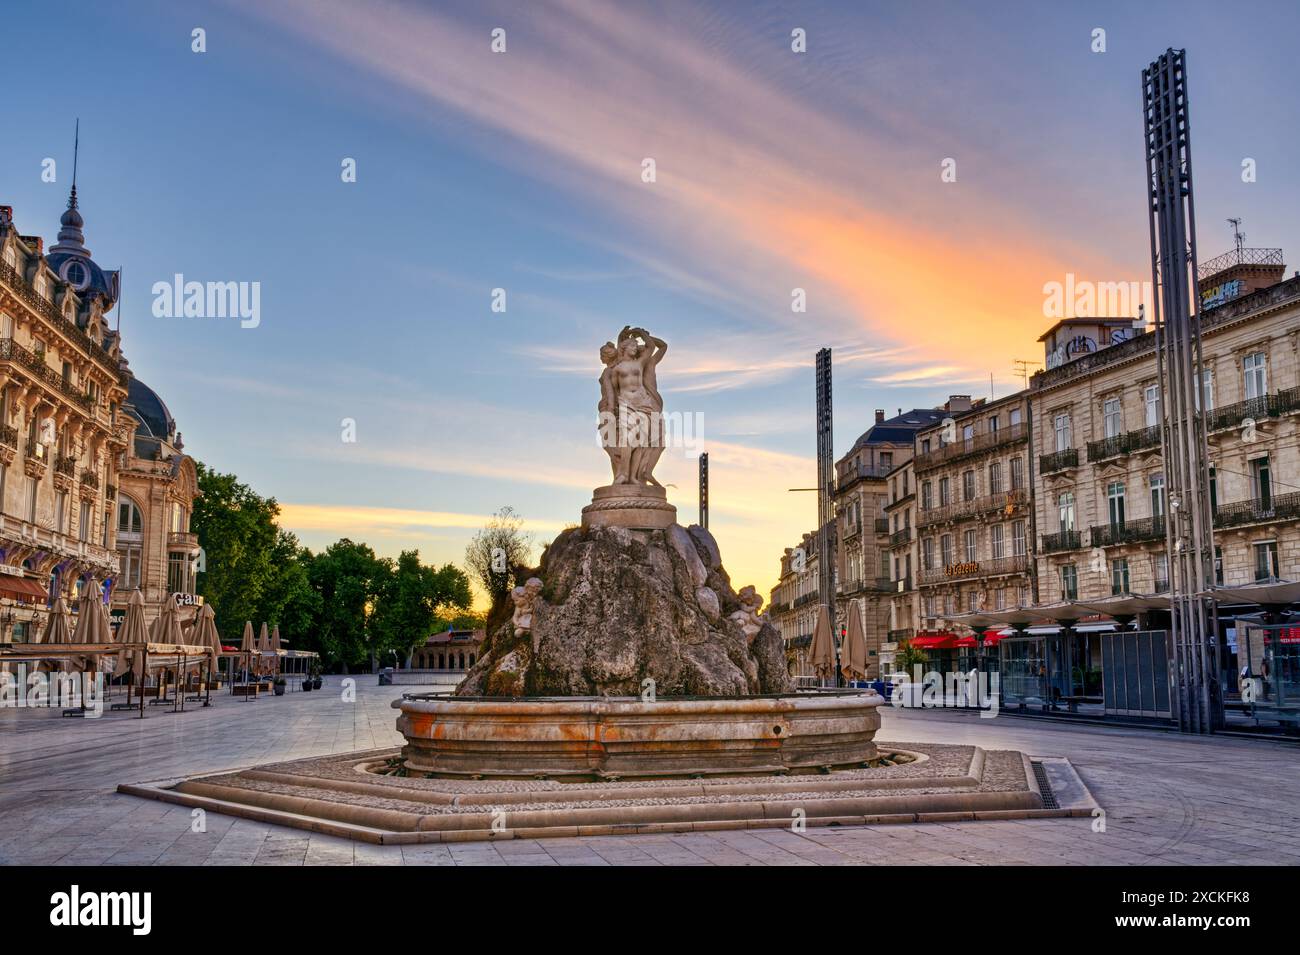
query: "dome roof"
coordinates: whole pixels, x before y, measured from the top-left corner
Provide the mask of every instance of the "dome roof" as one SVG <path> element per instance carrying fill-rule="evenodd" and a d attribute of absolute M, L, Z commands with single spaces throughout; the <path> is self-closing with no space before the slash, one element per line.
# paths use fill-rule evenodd
<path fill-rule="evenodd" d="M 46 257 L 49 267 L 64 281 L 76 289 L 83 301 L 94 295 L 104 296 L 111 303 L 117 300 L 118 286 L 116 273 L 105 272 L 90 258 L 91 254 L 84 244 L 84 220 L 79 210 L 74 184 L 68 203 L 68 207 L 61 218 L 57 244 L 51 247 Z"/>
<path fill-rule="evenodd" d="M 157 393 L 137 378 L 132 377 L 129 382 L 127 403 L 122 407 L 140 422 L 143 427 L 137 430 L 137 437 L 149 437 L 161 440 L 169 440 L 175 435 L 175 421 L 167 407 Z"/>

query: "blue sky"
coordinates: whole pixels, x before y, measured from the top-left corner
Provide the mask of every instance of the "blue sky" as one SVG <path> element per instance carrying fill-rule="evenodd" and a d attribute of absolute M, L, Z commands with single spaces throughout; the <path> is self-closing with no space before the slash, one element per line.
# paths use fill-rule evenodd
<path fill-rule="evenodd" d="M 1040 357 L 1042 286 L 1071 272 L 1092 281 L 1149 280 L 1140 121 L 1140 69 L 1169 45 L 1188 48 L 1200 247 L 1204 258 L 1231 246 L 1226 216 L 1243 216 L 1249 243 L 1298 250 L 1294 46 L 1300 19 L 1293 4 L 1258 4 L 1229 14 L 1221 4 L 996 4 L 693 4 L 241 2 L 62 4 L 58 20 L 34 4 L 5 12 L 10 81 L 0 191 L 22 230 L 53 239 L 69 186 L 73 121 L 81 117 L 80 193 L 88 244 L 102 266 L 124 269 L 123 335 L 133 370 L 169 402 L 191 453 L 285 503 L 285 523 L 315 548 L 346 534 L 388 553 L 416 545 L 428 559 L 459 561 L 471 530 L 503 503 L 522 511 L 543 541 L 574 520 L 608 470 L 593 433 L 599 345 L 626 324 L 646 326 L 671 344 L 659 378 L 668 409 L 701 414 L 712 467 L 712 522 L 736 582 L 771 586 L 780 552 L 815 522 L 813 496 L 785 490 L 813 483 L 812 355 L 822 344 L 835 347 L 837 451 L 867 428 L 873 409 L 936 405 L 951 393 L 1002 394 L 1017 386 L 1011 359 Z M 151 285 L 180 271 L 191 280 L 261 282 L 261 324 L 153 317 Z M 693 452 L 669 451 L 659 468 L 683 519 L 695 519 Z M 58 183 L 40 181 L 43 158 L 58 159 Z M 792 28 L 807 30 L 808 53 L 790 52 Z M 357 159 L 358 182 L 340 181 L 342 158 Z M 507 53 L 490 52 L 492 28 L 506 29 Z M 191 53 L 192 28 L 206 29 L 207 53 Z M 808 312 L 790 312 L 794 287 L 807 290 Z M 656 158 L 657 182 L 640 181 L 642 158 Z M 940 182 L 942 159 L 956 158 L 957 182 Z M 357 443 L 340 440 L 342 418 L 357 420 Z M 1241 182 L 1242 158 L 1256 159 L 1258 181 Z M 489 310 L 495 287 L 507 289 L 507 312 Z M 1106 53 L 1090 52 L 1093 28 L 1106 29 Z"/>

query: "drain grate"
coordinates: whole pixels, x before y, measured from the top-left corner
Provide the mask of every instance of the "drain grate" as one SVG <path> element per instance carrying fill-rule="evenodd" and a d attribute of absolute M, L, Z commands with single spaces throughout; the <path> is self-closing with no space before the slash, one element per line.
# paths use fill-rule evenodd
<path fill-rule="evenodd" d="M 1051 809 L 1059 809 L 1060 807 L 1055 797 L 1046 772 L 1041 762 L 1033 761 L 1031 764 L 1043 802 L 1044 808 Z"/>

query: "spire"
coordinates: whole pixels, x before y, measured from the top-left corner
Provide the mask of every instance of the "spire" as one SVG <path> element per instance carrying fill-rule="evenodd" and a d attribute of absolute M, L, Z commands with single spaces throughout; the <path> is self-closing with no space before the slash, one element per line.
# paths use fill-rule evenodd
<path fill-rule="evenodd" d="M 74 162 L 73 179 L 67 209 L 60 219 L 62 227 L 58 234 L 58 243 L 51 248 L 50 252 L 61 252 L 89 258 L 91 253 L 84 245 L 84 220 L 78 209 L 76 182 L 79 153 L 79 119 L 78 117 L 74 137 Z"/>

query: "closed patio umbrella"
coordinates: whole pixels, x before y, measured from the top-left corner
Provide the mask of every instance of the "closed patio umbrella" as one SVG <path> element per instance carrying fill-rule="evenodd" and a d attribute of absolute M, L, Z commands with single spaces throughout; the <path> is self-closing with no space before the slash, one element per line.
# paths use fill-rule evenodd
<path fill-rule="evenodd" d="M 78 614 L 72 642 L 87 644 L 105 644 L 113 641 L 112 631 L 103 599 L 103 592 L 99 583 L 92 578 L 84 586 L 78 604 Z M 93 661 L 98 670 L 98 655 Z"/>
<path fill-rule="evenodd" d="M 274 661 L 274 666 L 277 673 L 280 671 L 280 658 L 279 654 L 282 649 L 282 643 L 278 624 L 274 626 L 271 637 L 271 649 L 275 654 Z"/>
<path fill-rule="evenodd" d="M 223 651 L 219 634 L 215 622 L 215 614 L 210 604 L 205 604 L 198 615 L 197 622 L 190 640 L 194 644 L 210 648 L 215 666 L 215 660 Z"/>
<path fill-rule="evenodd" d="M 123 621 L 119 626 L 116 637 L 118 643 L 123 644 L 141 645 L 147 643 L 149 638 L 144 618 L 144 606 L 142 592 L 138 588 L 131 593 Z M 139 654 L 138 650 L 124 648 L 119 652 L 113 675 L 119 677 L 134 669 Z"/>
<path fill-rule="evenodd" d="M 149 636 L 150 642 L 162 644 L 180 644 L 184 642 L 182 634 L 179 613 L 174 600 L 166 599 L 163 603 L 159 614 L 150 627 Z"/>
<path fill-rule="evenodd" d="M 849 603 L 848 612 L 847 632 L 841 654 L 841 671 L 847 680 L 865 679 L 868 653 L 859 601 L 855 599 Z"/>
<path fill-rule="evenodd" d="M 828 608 L 824 605 L 820 605 L 809 652 L 809 661 L 816 673 L 825 678 L 834 672 L 835 660 L 834 636 L 831 631 Z"/>
<path fill-rule="evenodd" d="M 246 620 L 245 627 L 242 635 L 240 647 L 240 653 L 245 655 L 244 659 L 246 662 L 247 671 L 251 674 L 252 666 L 251 652 L 256 650 L 253 629 L 251 621 Z"/>
<path fill-rule="evenodd" d="M 47 624 L 40 642 L 45 644 L 58 645 L 66 645 L 72 643 L 72 629 L 69 624 L 69 611 L 62 597 L 58 597 L 49 612 Z M 63 669 L 74 672 L 79 672 L 82 668 L 80 660 L 76 661 L 69 660 L 63 664 Z"/>
<path fill-rule="evenodd" d="M 264 621 L 261 625 L 256 649 L 259 655 L 259 673 L 266 674 L 271 671 L 271 666 L 267 655 L 271 652 L 271 646 L 267 623 Z"/>

